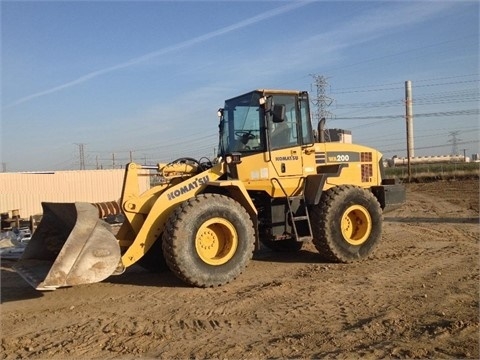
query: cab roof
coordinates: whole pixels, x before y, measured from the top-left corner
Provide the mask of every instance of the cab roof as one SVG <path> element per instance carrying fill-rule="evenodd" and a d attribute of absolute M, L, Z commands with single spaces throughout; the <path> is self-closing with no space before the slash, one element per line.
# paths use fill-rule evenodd
<path fill-rule="evenodd" d="M 258 89 L 254 91 L 256 91 L 269 94 L 296 94 L 294 95 L 302 93 L 305 91 L 294 90 L 276 89 Z"/>
<path fill-rule="evenodd" d="M 256 92 L 258 92 L 264 95 L 267 94 L 271 94 L 276 95 L 274 94 L 287 95 L 298 95 L 304 93 L 305 91 L 294 90 L 276 89 L 258 89 L 239 95 L 238 95 L 226 100 L 231 100 Z"/>

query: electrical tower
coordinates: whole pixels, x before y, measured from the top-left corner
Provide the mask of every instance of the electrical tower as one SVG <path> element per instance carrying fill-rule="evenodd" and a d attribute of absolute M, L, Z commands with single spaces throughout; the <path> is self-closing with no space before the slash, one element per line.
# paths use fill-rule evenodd
<path fill-rule="evenodd" d="M 85 157 L 84 150 L 85 144 L 83 143 L 76 143 L 75 146 L 76 144 L 79 148 L 79 154 L 80 166 L 80 170 L 85 170 Z"/>
<path fill-rule="evenodd" d="M 458 146 L 458 142 L 462 140 L 456 137 L 459 135 L 460 131 L 453 131 L 449 133 L 449 137 L 451 137 L 451 139 L 447 142 L 452 143 L 452 146 L 451 155 L 459 155 Z"/>
<path fill-rule="evenodd" d="M 312 101 L 316 108 L 314 115 L 314 119 L 316 123 L 318 129 L 318 125 L 322 119 L 328 120 L 333 118 L 333 115 L 328 109 L 334 100 L 330 97 L 326 95 L 327 91 L 327 88 L 329 88 L 328 78 L 322 75 L 311 74 L 314 79 L 314 84 L 316 88 L 316 97 Z M 330 140 L 329 132 L 325 126 L 324 131 L 325 141 L 329 142 Z M 321 134 L 318 134 L 319 138 L 321 137 Z"/>

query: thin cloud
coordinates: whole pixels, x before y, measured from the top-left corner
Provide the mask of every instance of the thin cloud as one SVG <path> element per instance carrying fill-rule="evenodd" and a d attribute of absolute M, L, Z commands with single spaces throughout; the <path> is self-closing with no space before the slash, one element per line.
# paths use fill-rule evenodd
<path fill-rule="evenodd" d="M 286 13 L 316 1 L 314 0 L 295 2 L 265 12 L 223 28 L 210 32 L 165 48 L 131 59 L 128 61 L 106 68 L 91 72 L 76 79 L 58 86 L 23 97 L 4 107 L 10 108 L 37 98 L 61 91 L 68 88 L 81 84 L 108 73 L 133 66 L 168 53 L 175 52 L 226 34 L 246 27 L 267 19 Z"/>

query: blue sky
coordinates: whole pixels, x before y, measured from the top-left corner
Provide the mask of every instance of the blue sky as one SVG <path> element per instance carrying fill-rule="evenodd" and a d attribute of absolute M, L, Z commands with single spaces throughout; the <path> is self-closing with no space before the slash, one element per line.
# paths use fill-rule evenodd
<path fill-rule="evenodd" d="M 451 154 L 454 143 L 462 154 L 479 153 L 479 1 L 87 1 L 1 1 L 1 162 L 8 171 L 66 170 L 79 168 L 79 144 L 83 144 L 86 168 L 121 166 L 131 160 L 151 164 L 185 156 L 212 158 L 217 142 L 217 111 L 225 99 L 259 88 L 278 88 L 307 90 L 316 95 L 312 74 L 327 76 L 330 87 L 326 94 L 333 99 L 327 127 L 351 129 L 354 142 L 378 148 L 386 157 L 406 155 L 404 89 L 406 79 L 413 82 L 415 150 L 417 156 Z"/>

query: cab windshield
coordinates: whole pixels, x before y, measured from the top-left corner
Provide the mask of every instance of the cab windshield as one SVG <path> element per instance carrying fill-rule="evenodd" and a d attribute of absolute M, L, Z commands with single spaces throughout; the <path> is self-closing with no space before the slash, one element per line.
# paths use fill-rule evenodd
<path fill-rule="evenodd" d="M 223 111 L 223 118 L 220 124 L 220 142 L 219 149 L 222 156 L 228 153 L 236 152 L 247 153 L 253 153 L 263 151 L 265 146 L 265 135 L 263 122 L 264 116 L 264 110 L 259 104 L 259 100 L 262 95 L 258 92 L 252 92 L 226 101 Z"/>

